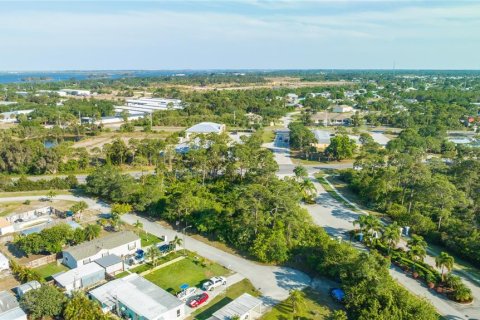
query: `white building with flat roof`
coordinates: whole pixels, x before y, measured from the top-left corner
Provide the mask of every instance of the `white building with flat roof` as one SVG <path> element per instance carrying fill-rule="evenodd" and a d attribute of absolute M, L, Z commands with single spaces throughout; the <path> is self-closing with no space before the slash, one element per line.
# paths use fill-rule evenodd
<path fill-rule="evenodd" d="M 196 134 L 207 134 L 211 133 L 220 134 L 226 131 L 226 127 L 224 124 L 220 124 L 211 122 L 201 122 L 191 127 L 186 130 L 186 138 L 189 139 L 191 135 Z"/>
<path fill-rule="evenodd" d="M 78 96 L 84 96 L 84 97 L 92 95 L 90 94 L 92 93 L 88 90 L 74 89 L 62 89 L 57 93 L 61 96 L 65 95 Z"/>
<path fill-rule="evenodd" d="M 33 112 L 35 110 L 33 109 L 30 109 L 26 110 L 19 110 L 7 112 L 0 113 L 0 122 L 7 123 L 13 123 L 17 122 L 17 117 L 20 115 L 27 115 Z"/>
<path fill-rule="evenodd" d="M 185 318 L 185 304 L 179 299 L 153 283 L 134 273 L 125 277 L 111 281 L 97 288 L 90 291 L 89 294 L 93 299 L 99 302 L 103 311 L 106 312 L 110 311 L 115 313 L 123 318 L 132 319 L 157 320 L 177 319 L 181 320 Z"/>
<path fill-rule="evenodd" d="M 262 302 L 259 298 L 254 297 L 247 293 L 244 293 L 239 297 L 223 307 L 214 313 L 208 320 L 230 320 L 237 316 L 241 320 L 250 320 L 259 319 L 262 314 Z"/>
<path fill-rule="evenodd" d="M 136 113 L 140 113 L 149 114 L 157 111 L 176 110 L 183 109 L 182 101 L 179 99 L 155 98 L 141 98 L 137 99 L 126 99 L 126 106 L 116 106 L 115 109 L 116 112 L 121 112 L 126 111 L 133 114 Z"/>
<path fill-rule="evenodd" d="M 62 288 L 68 293 L 72 291 L 87 288 L 97 284 L 105 279 L 105 269 L 97 263 L 93 262 L 70 270 L 53 275 L 52 277 L 57 285 Z"/>

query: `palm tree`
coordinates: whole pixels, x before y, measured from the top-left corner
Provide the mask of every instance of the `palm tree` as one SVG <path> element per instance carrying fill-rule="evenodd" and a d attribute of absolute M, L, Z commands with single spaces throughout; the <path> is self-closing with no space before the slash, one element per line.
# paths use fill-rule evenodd
<path fill-rule="evenodd" d="M 141 231 L 142 233 L 143 227 L 143 223 L 141 222 L 137 219 L 137 220 L 133 225 L 133 226 L 137 231 L 137 232 L 140 236 Z"/>
<path fill-rule="evenodd" d="M 408 241 L 407 245 L 410 247 L 415 246 L 420 246 L 426 249 L 428 245 L 427 243 L 422 236 L 416 235 L 412 235 L 412 238 Z"/>
<path fill-rule="evenodd" d="M 441 252 L 440 255 L 435 258 L 435 263 L 437 268 L 441 268 L 441 272 L 442 280 L 443 282 L 445 279 L 444 274 L 445 268 L 450 272 L 453 268 L 454 262 L 454 258 L 447 253 L 445 252 Z"/>
<path fill-rule="evenodd" d="M 174 249 L 176 252 L 177 246 L 181 246 L 183 242 L 183 239 L 179 237 L 176 235 L 172 241 L 170 241 L 170 244 Z"/>
<path fill-rule="evenodd" d="M 383 242 L 387 245 L 388 249 L 389 254 L 391 249 L 396 247 L 396 246 L 400 240 L 401 237 L 400 230 L 398 225 L 395 221 L 394 223 L 386 227 L 383 232 L 382 237 Z"/>
<path fill-rule="evenodd" d="M 315 187 L 313 182 L 309 179 L 304 179 L 303 182 L 300 183 L 300 186 L 304 201 L 308 203 L 309 203 L 313 202 L 314 199 L 313 199 L 316 192 L 317 191 Z"/>
<path fill-rule="evenodd" d="M 99 236 L 101 230 L 99 226 L 98 225 L 90 224 L 86 226 L 84 230 L 85 234 L 85 238 L 90 241 Z"/>
<path fill-rule="evenodd" d="M 47 199 L 48 197 L 49 201 L 52 201 L 53 199 L 57 194 L 57 192 L 51 189 L 47 192 Z"/>
<path fill-rule="evenodd" d="M 154 245 L 151 245 L 147 251 L 147 258 L 150 260 L 151 264 L 155 267 L 157 263 L 158 257 L 160 256 L 160 252 L 158 248 Z"/>
<path fill-rule="evenodd" d="M 290 291 L 290 294 L 288 300 L 292 307 L 292 309 L 294 316 L 295 317 L 301 306 L 302 305 L 304 304 L 304 297 L 303 292 L 297 289 Z"/>
<path fill-rule="evenodd" d="M 426 249 L 423 247 L 419 245 L 414 245 L 412 246 L 411 246 L 409 252 L 408 250 L 408 254 L 411 260 L 416 261 L 423 261 L 426 256 Z"/>
<path fill-rule="evenodd" d="M 382 225 L 381 221 L 376 217 L 372 215 L 360 215 L 357 220 L 356 220 L 352 223 L 355 225 L 359 225 L 361 231 L 365 234 L 366 234 L 365 239 L 366 240 L 373 243 L 373 239 L 376 232 L 377 233 L 381 231 Z"/>

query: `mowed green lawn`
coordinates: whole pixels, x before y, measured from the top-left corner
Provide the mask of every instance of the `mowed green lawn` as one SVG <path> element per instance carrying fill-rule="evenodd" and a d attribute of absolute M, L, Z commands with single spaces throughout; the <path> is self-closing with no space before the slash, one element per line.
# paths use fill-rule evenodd
<path fill-rule="evenodd" d="M 57 265 L 57 262 L 53 262 L 33 269 L 34 270 L 40 274 L 46 281 L 50 280 L 51 276 L 60 272 L 68 270 L 68 267 L 67 267 L 62 264 Z"/>
<path fill-rule="evenodd" d="M 287 300 L 273 307 L 271 311 L 264 315 L 261 319 L 264 320 L 294 319 L 294 315 L 299 319 L 306 320 L 319 320 L 328 319 L 330 313 L 340 307 L 335 303 L 334 303 L 330 297 L 307 288 L 304 291 L 304 301 L 298 308 L 296 315 L 293 314 L 292 304 Z"/>
<path fill-rule="evenodd" d="M 192 315 L 195 320 L 204 320 L 208 319 L 217 311 L 244 293 L 247 293 L 253 296 L 259 296 L 259 293 L 254 287 L 248 279 L 245 279 L 227 288 L 226 294 L 221 294 L 216 297 L 211 301 L 206 306 L 195 311 Z"/>
<path fill-rule="evenodd" d="M 185 284 L 185 283 L 191 286 L 200 287 L 203 282 L 214 276 L 226 275 L 230 273 L 229 270 L 218 264 L 208 261 L 202 262 L 190 256 L 169 266 L 160 269 L 145 276 L 145 278 L 151 281 L 162 288 L 172 293 L 177 293 L 180 289 L 180 285 Z"/>

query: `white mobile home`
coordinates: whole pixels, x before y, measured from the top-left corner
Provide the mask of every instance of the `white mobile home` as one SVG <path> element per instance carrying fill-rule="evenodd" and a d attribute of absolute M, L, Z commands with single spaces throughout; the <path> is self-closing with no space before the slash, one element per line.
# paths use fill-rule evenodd
<path fill-rule="evenodd" d="M 141 243 L 138 235 L 130 231 L 123 231 L 121 232 L 115 232 L 104 237 L 95 239 L 64 250 L 62 263 L 71 268 L 75 268 L 84 265 L 101 258 L 110 255 L 116 255 L 119 257 L 135 253 L 137 249 L 141 249 Z"/>
<path fill-rule="evenodd" d="M 133 273 L 125 277 L 111 281 L 97 288 L 90 291 L 89 294 L 93 299 L 99 302 L 104 312 L 111 311 L 123 318 L 130 319 L 159 320 L 168 319 L 176 319 L 181 320 L 185 318 L 185 304 L 176 297 L 151 282 L 136 274 Z"/>

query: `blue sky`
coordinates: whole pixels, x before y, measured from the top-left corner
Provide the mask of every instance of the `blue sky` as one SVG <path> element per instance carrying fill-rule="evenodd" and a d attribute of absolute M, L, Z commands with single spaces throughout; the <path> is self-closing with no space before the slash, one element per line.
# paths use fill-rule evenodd
<path fill-rule="evenodd" d="M 304 68 L 345 69 L 391 69 L 394 63 L 400 69 L 480 69 L 480 1 L 381 1 L 377 0 L 363 1 L 358 0 L 314 1 L 291 0 L 185 1 L 178 0 L 162 1 L 72 1 L 68 0 L 48 1 L 0 1 L 0 70 L 18 70 L 167 69 L 284 69 Z"/>

